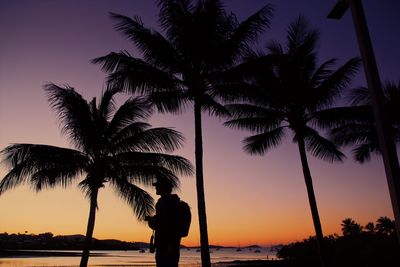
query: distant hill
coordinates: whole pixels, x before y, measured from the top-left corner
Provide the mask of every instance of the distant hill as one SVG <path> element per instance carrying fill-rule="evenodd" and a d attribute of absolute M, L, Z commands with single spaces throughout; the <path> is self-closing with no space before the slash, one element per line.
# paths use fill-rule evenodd
<path fill-rule="evenodd" d="M 55 236 L 51 233 L 42 233 L 37 235 L 31 234 L 10 234 L 4 233 L 0 235 L 0 250 L 82 250 L 84 244 L 85 236 L 80 234 L 74 235 L 65 235 Z M 129 242 L 112 239 L 106 239 L 102 240 L 94 238 L 92 240 L 92 246 L 91 250 L 134 250 L 149 249 L 149 243 L 143 242 Z M 235 247 L 230 247 L 215 245 L 210 245 L 210 249 L 234 248 Z M 262 247 L 256 245 L 252 245 L 242 248 L 245 249 L 258 249 Z M 192 249 L 201 249 L 197 246 L 192 246 L 188 247 L 181 244 L 181 248 Z"/>
<path fill-rule="evenodd" d="M 0 249 L 15 249 L 38 250 L 82 250 L 84 244 L 85 236 L 81 235 L 75 235 L 55 236 L 51 233 L 44 233 L 36 235 L 32 234 L 10 234 L 4 233 L 0 235 Z M 92 240 L 92 250 L 137 250 L 148 247 L 148 243 L 129 242 L 112 239 L 101 240 L 94 238 Z"/>

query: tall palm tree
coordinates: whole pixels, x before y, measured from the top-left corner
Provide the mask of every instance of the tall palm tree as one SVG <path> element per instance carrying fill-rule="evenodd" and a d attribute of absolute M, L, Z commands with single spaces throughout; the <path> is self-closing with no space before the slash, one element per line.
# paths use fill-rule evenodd
<path fill-rule="evenodd" d="M 126 90 L 132 93 L 148 93 L 152 102 L 157 106 L 160 112 L 171 112 L 176 113 L 184 111 L 189 105 L 193 105 L 194 113 L 195 137 L 196 181 L 202 262 L 203 266 L 210 266 L 210 261 L 203 176 L 203 162 L 202 123 L 201 119 L 202 111 L 208 111 L 215 115 L 226 114 L 226 110 L 221 103 L 217 93 L 219 78 L 222 73 L 236 64 L 261 32 L 268 25 L 272 12 L 271 6 L 267 5 L 245 20 L 239 23 L 234 14 L 227 14 L 221 0 L 199 0 L 194 2 L 187 0 L 158 0 L 160 11 L 159 15 L 160 27 L 163 33 L 145 27 L 139 17 L 130 18 L 122 15 L 112 14 L 112 18 L 117 21 L 116 29 L 121 32 L 129 39 L 133 41 L 136 47 L 143 54 L 143 59 L 136 58 L 126 52 L 112 53 L 92 61 L 101 64 L 104 70 L 111 73 L 109 79 L 111 83 L 120 85 Z"/>
<path fill-rule="evenodd" d="M 90 209 L 84 248 L 82 255 L 80 266 L 87 266 L 91 241 L 94 229 L 98 194 L 100 188 L 104 187 L 106 183 L 113 187 L 118 195 L 131 206 L 138 219 L 142 220 L 153 212 L 153 199 L 140 185 L 150 185 L 155 177 L 169 179 L 177 187 L 178 181 L 177 174 L 191 175 L 192 167 L 189 161 L 179 156 L 165 154 L 173 151 L 181 146 L 184 139 L 180 132 L 167 128 L 152 128 L 146 121 L 151 114 L 151 109 L 146 102 L 138 98 L 131 98 L 121 105 L 117 110 L 114 101 L 114 95 L 119 91 L 115 89 L 107 89 L 102 96 L 98 105 L 95 98 L 88 102 L 70 86 L 60 87 L 54 84 L 46 84 L 45 88 L 50 104 L 55 110 L 63 126 L 62 132 L 66 134 L 75 149 L 71 149 L 41 144 L 11 144 L 0 152 L 5 156 L 4 162 L 10 166 L 10 170 L 0 182 L 0 195 L 18 185 L 30 183 L 37 192 L 45 188 L 59 186 L 66 187 L 82 176 L 79 186 L 86 195 L 90 202 Z"/>
<path fill-rule="evenodd" d="M 338 145 L 353 146 L 352 150 L 355 160 L 362 163 L 370 160 L 372 153 L 380 153 L 378 141 L 378 136 L 376 130 L 376 126 L 374 121 L 370 96 L 368 89 L 364 87 L 360 87 L 355 89 L 349 94 L 350 106 L 346 107 L 340 107 L 333 109 L 336 114 L 331 118 L 335 126 L 331 131 L 332 137 Z M 393 139 L 396 143 L 400 143 L 400 82 L 396 84 L 392 82 L 386 82 L 383 87 L 384 106 L 386 117 L 391 127 Z"/>
<path fill-rule="evenodd" d="M 293 133 L 293 142 L 297 143 L 298 147 L 314 225 L 318 243 L 321 249 L 323 241 L 323 234 L 317 207 L 306 151 L 319 158 L 330 161 L 341 161 L 344 156 L 331 141 L 321 135 L 315 126 L 322 125 L 319 121 L 318 116 L 319 112 L 331 106 L 339 95 L 342 89 L 346 87 L 358 68 L 359 60 L 354 58 L 350 60 L 336 70 L 331 69 L 336 59 L 330 59 L 317 67 L 315 47 L 318 37 L 317 31 L 309 28 L 304 18 L 300 17 L 288 26 L 286 48 L 277 43 L 272 43 L 268 48 L 269 55 L 261 53 L 250 55 L 248 61 L 237 68 L 234 73 L 237 78 L 241 72 L 245 83 L 243 92 L 237 91 L 236 101 L 242 102 L 226 106 L 232 115 L 231 119 L 224 124 L 230 127 L 248 130 L 255 134 L 244 139 L 244 150 L 249 153 L 262 155 L 272 148 L 278 146 L 284 138 L 286 128 Z"/>

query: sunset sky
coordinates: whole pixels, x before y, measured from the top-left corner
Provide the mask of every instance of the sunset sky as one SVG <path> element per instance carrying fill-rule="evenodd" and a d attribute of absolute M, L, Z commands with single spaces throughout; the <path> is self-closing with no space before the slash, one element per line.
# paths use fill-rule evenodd
<path fill-rule="evenodd" d="M 42 86 L 46 83 L 69 84 L 86 98 L 99 97 L 105 86 L 105 75 L 98 66 L 88 62 L 92 59 L 113 51 L 126 50 L 136 56 L 140 56 L 129 41 L 115 31 L 108 11 L 129 16 L 138 15 L 146 25 L 157 29 L 157 8 L 153 0 L 0 0 L 0 150 L 11 143 L 38 143 L 69 147 L 66 137 L 62 136 L 54 112 L 50 109 Z M 205 188 L 210 244 L 241 246 L 253 244 L 264 245 L 285 243 L 309 237 L 314 232 L 300 160 L 296 144 L 292 143 L 290 134 L 282 145 L 263 156 L 249 156 L 243 152 L 241 141 L 249 133 L 228 129 L 222 125 L 223 121 L 204 114 L 203 125 Z M 348 158 L 342 163 L 331 164 L 308 156 L 324 235 L 340 233 L 340 222 L 349 216 L 363 225 L 382 216 L 393 217 L 386 178 L 381 158 L 375 155 L 369 163 L 362 165 L 354 162 L 348 150 L 344 150 Z M 37 193 L 28 186 L 21 186 L 0 195 L 0 233 L 37 233 L 50 232 L 56 235 L 85 234 L 90 204 L 76 184 L 66 189 L 52 189 Z M 267 3 L 273 3 L 275 10 L 270 29 L 265 31 L 257 45 L 261 49 L 271 40 L 284 41 L 288 24 L 301 14 L 309 20 L 311 26 L 319 29 L 321 36 L 318 48 L 320 62 L 335 57 L 342 63 L 359 53 L 350 11 L 339 21 L 325 18 L 337 0 L 226 0 L 226 8 L 243 20 Z M 364 7 L 382 81 L 399 81 L 400 43 L 400 2 L 396 0 L 363 0 Z M 148 242 L 151 232 L 146 224 L 138 222 L 128 206 L 107 187 L 99 192 L 99 205 L 94 234 L 96 238 Z M 175 153 L 194 161 L 194 130 L 193 113 L 190 108 L 186 113 L 178 116 L 155 114 L 150 121 L 153 126 L 174 127 L 186 136 L 185 147 Z M 182 241 L 186 245 L 199 245 L 199 235 L 194 177 L 182 177 L 182 188 L 177 193 L 192 206 L 193 219 L 189 236 Z M 366 86 L 362 69 L 351 86 Z M 5 167 L 0 165 L 0 179 L 6 172 Z M 147 188 L 155 196 L 154 188 Z"/>

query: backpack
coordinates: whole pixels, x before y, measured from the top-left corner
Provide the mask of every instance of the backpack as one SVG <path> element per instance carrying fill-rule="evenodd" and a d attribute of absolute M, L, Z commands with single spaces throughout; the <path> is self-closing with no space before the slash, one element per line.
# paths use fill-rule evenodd
<path fill-rule="evenodd" d="M 180 237 L 184 237 L 188 236 L 189 231 L 191 222 L 191 210 L 190 206 L 185 202 L 181 200 L 180 199 L 178 206 L 178 228 Z"/>

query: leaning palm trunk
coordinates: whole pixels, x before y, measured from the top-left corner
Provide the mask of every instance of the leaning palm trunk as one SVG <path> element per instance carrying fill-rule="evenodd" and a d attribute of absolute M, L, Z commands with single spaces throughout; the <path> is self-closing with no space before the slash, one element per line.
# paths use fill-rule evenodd
<path fill-rule="evenodd" d="M 93 235 L 97 205 L 97 201 L 98 189 L 95 189 L 91 196 L 90 203 L 90 211 L 88 221 L 86 236 L 82 255 L 80 265 L 80 267 L 86 267 L 88 263 L 89 256 L 91 243 Z"/>
<path fill-rule="evenodd" d="M 211 265 L 209 249 L 208 236 L 205 200 L 204 188 L 203 167 L 203 157 L 202 134 L 201 109 L 201 105 L 199 101 L 195 101 L 194 105 L 195 121 L 195 151 L 196 173 L 196 184 L 197 192 L 198 210 L 200 233 L 201 257 L 202 267 L 210 267 Z"/>
<path fill-rule="evenodd" d="M 321 266 L 327 266 L 326 257 L 324 249 L 323 241 L 323 233 L 318 211 L 317 204 L 313 187 L 311 173 L 309 167 L 305 147 L 304 140 L 301 136 L 298 141 L 299 152 L 300 154 L 303 172 L 309 201 L 314 226 L 316 234 L 317 247 L 321 262 Z"/>

